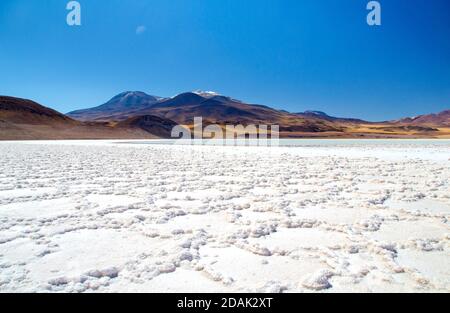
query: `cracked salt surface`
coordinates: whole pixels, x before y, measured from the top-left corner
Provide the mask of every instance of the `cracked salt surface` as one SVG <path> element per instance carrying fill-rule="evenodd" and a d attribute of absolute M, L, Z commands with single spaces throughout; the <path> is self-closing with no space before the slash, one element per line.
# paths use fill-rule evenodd
<path fill-rule="evenodd" d="M 170 145 L 161 142 L 149 145 L 144 142 L 82 141 L 0 142 L 0 292 L 249 292 L 369 292 L 373 291 L 408 292 L 450 292 L 450 141 L 340 141 L 336 143 L 316 140 L 304 145 L 301 140 L 283 147 L 233 147 Z"/>

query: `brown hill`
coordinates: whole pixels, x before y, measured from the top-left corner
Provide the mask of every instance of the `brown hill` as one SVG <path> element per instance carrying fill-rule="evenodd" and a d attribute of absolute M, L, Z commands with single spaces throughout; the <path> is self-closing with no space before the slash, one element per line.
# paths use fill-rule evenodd
<path fill-rule="evenodd" d="M 11 97 L 0 96 L 0 140 L 19 140 L 72 139 L 128 139 L 135 138 L 137 139 L 154 138 L 158 137 L 145 129 L 141 129 L 138 127 L 128 128 L 118 127 L 111 123 L 89 122 L 82 122 L 74 120 L 56 111 L 29 100 Z"/>
<path fill-rule="evenodd" d="M 117 124 L 116 128 L 120 129 L 137 130 L 143 130 L 154 135 L 158 137 L 165 138 L 171 138 L 171 133 L 173 128 L 179 124 L 171 120 L 162 118 L 156 116 L 148 115 L 144 115 L 130 118 Z"/>
<path fill-rule="evenodd" d="M 450 110 L 448 110 L 435 114 L 422 115 L 415 117 L 410 118 L 412 117 L 401 119 L 393 122 L 397 123 L 395 124 L 410 125 L 420 125 L 431 126 L 440 127 L 438 126 L 445 127 L 450 127 Z"/>
<path fill-rule="evenodd" d="M 11 123 L 20 124 L 36 124 L 34 125 L 43 124 L 47 125 L 54 124 L 76 124 L 77 122 L 66 116 L 56 111 L 38 104 L 30 100 L 4 96 L 0 96 L 0 120 Z"/>

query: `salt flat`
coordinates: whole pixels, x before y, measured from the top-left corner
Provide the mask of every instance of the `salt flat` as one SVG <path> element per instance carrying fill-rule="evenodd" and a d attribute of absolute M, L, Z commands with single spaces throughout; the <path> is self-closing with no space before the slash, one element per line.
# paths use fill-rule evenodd
<path fill-rule="evenodd" d="M 342 141 L 338 144 L 315 142 L 303 146 L 261 147 L 178 146 L 161 143 L 97 141 L 0 142 L 0 292 L 337 292 L 450 292 L 450 141 Z"/>

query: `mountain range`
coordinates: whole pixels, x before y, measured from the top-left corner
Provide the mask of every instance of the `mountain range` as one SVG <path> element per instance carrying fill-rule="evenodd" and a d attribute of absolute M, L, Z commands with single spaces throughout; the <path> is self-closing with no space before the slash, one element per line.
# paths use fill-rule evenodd
<path fill-rule="evenodd" d="M 204 126 L 210 124 L 218 124 L 222 126 L 230 124 L 280 125 L 280 137 L 293 138 L 312 137 L 331 138 L 450 138 L 450 109 L 439 113 L 405 118 L 393 121 L 370 122 L 359 119 L 334 117 L 319 111 L 309 111 L 293 113 L 262 105 L 245 103 L 239 100 L 210 91 L 198 91 L 181 93 L 173 97 L 158 97 L 138 91 L 131 91 L 118 94 L 102 105 L 86 109 L 69 112 L 65 115 L 30 100 L 4 96 L 0 96 L 0 140 L 50 139 L 120 139 L 169 138 L 173 126 L 181 124 L 192 129 L 194 117 L 202 117 Z"/>

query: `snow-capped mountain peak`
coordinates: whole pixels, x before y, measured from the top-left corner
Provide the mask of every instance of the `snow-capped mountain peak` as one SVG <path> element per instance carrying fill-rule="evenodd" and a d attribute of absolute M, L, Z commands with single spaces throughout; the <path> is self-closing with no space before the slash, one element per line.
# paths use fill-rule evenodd
<path fill-rule="evenodd" d="M 216 92 L 212 91 L 207 91 L 197 90 L 192 92 L 203 97 L 210 97 L 219 96 L 220 94 Z"/>

